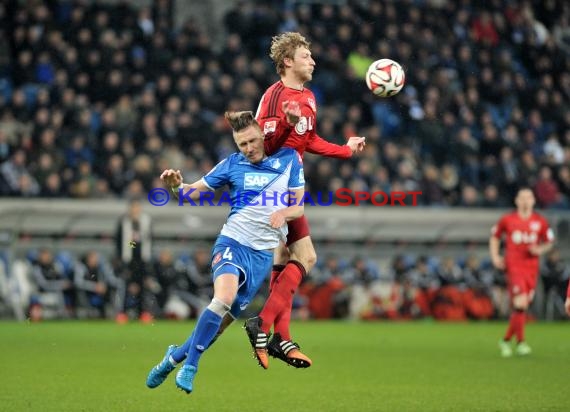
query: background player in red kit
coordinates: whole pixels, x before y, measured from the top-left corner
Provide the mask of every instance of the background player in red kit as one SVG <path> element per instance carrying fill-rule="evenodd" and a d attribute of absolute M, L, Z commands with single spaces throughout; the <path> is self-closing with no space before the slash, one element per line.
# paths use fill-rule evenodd
<path fill-rule="evenodd" d="M 310 51 L 310 43 L 299 33 L 287 32 L 273 38 L 270 55 L 281 78 L 278 82 L 269 87 L 262 97 L 257 111 L 256 118 L 264 131 L 266 153 L 271 154 L 283 146 L 294 148 L 301 156 L 307 152 L 335 158 L 348 158 L 364 148 L 364 137 L 351 137 L 345 146 L 337 145 L 326 141 L 316 133 L 316 121 L 317 109 L 314 94 L 303 85 L 311 80 L 315 64 Z M 311 240 L 307 219 L 303 216 L 288 223 L 287 249 L 283 248 L 275 254 L 275 264 L 270 283 L 270 294 L 259 316 L 246 321 L 246 330 L 261 367 L 268 368 L 268 354 L 278 358 L 296 367 L 307 367 L 311 365 L 311 360 L 299 351 L 299 346 L 291 341 L 289 327 L 293 295 L 304 277 L 312 268 L 316 262 L 316 253 Z M 273 338 L 268 342 L 271 325 L 275 326 Z"/>
<path fill-rule="evenodd" d="M 504 215 L 493 228 L 489 243 L 490 253 L 493 265 L 498 269 L 505 270 L 507 278 L 507 285 L 511 300 L 512 312 L 506 334 L 499 344 L 502 357 L 508 357 L 512 355 L 510 340 L 514 334 L 517 340 L 516 354 L 527 355 L 531 353 L 531 349 L 524 339 L 524 330 L 527 310 L 532 301 L 539 271 L 539 256 L 547 252 L 552 248 L 554 236 L 546 219 L 534 211 L 535 198 L 531 189 L 525 187 L 518 190 L 515 200 L 516 211 Z M 504 257 L 500 255 L 500 242 L 504 235 L 505 245 Z"/>

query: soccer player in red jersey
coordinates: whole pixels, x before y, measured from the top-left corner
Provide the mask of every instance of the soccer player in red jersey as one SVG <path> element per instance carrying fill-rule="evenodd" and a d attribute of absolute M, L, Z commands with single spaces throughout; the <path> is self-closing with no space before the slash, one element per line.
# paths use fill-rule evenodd
<path fill-rule="evenodd" d="M 315 95 L 303 85 L 311 80 L 315 65 L 310 49 L 310 44 L 300 33 L 288 32 L 274 37 L 271 44 L 270 57 L 274 61 L 280 80 L 268 88 L 261 99 L 256 115 L 265 135 L 265 150 L 269 155 L 283 146 L 293 148 L 302 156 L 307 152 L 335 158 L 349 158 L 364 147 L 364 137 L 350 137 L 346 145 L 336 145 L 321 138 L 316 131 L 316 119 L 317 111 Z M 287 249 L 283 247 L 275 255 L 275 265 L 271 275 L 270 286 L 270 294 L 259 316 L 248 320 L 245 327 L 257 358 L 262 367 L 268 368 L 268 354 L 282 360 L 295 367 L 309 367 L 312 362 L 307 356 L 301 353 L 297 344 L 292 342 L 289 328 L 293 296 L 303 278 L 313 267 L 316 262 L 316 253 L 310 237 L 308 220 L 304 216 L 288 223 Z M 272 325 L 274 330 L 273 338 L 268 342 Z"/>
<path fill-rule="evenodd" d="M 532 301 L 539 271 L 539 257 L 552 248 L 554 237 L 547 221 L 544 217 L 533 211 L 535 200 L 534 194 L 530 188 L 524 187 L 519 189 L 515 198 L 516 211 L 504 215 L 493 228 L 489 243 L 490 254 L 493 264 L 497 269 L 504 270 L 506 274 L 508 291 L 511 299 L 512 312 L 507 331 L 499 345 L 502 357 L 509 357 L 513 354 L 510 342 L 513 334 L 517 339 L 516 353 L 520 355 L 527 355 L 531 353 L 531 348 L 524 340 L 524 330 L 527 310 Z M 504 236 L 505 242 L 504 257 L 500 255 L 500 243 Z"/>

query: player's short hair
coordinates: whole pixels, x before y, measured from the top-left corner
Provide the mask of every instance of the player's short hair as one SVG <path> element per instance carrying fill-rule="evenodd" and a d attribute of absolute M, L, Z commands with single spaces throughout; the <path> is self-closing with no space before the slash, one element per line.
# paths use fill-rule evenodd
<path fill-rule="evenodd" d="M 285 72 L 285 66 L 284 59 L 289 58 L 293 59 L 296 50 L 300 47 L 305 47 L 310 50 L 310 42 L 305 39 L 306 38 L 299 33 L 295 32 L 286 32 L 273 37 L 270 49 L 270 57 L 273 61 L 276 67 L 276 70 L 279 75 L 283 75 Z"/>
<path fill-rule="evenodd" d="M 531 191 L 534 195 L 534 190 L 528 185 L 523 184 L 523 185 L 518 186 L 516 191 L 516 195 L 517 195 L 522 191 L 527 191 L 525 190 Z"/>
<path fill-rule="evenodd" d="M 255 118 L 252 111 L 240 111 L 238 112 L 225 112 L 224 116 L 230 125 L 234 132 L 238 132 L 251 126 L 256 126 L 261 131 L 259 124 Z"/>

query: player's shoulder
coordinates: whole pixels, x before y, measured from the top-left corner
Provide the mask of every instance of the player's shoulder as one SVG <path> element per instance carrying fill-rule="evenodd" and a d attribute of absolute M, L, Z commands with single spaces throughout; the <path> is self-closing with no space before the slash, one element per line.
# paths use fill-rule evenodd
<path fill-rule="evenodd" d="M 287 147 L 282 147 L 272 156 L 277 157 L 284 159 L 293 160 L 299 160 L 300 162 L 300 157 L 298 153 L 295 149 Z"/>
<path fill-rule="evenodd" d="M 303 160 L 299 154 L 296 150 L 290 147 L 282 147 L 270 157 L 281 159 L 284 163 L 288 163 L 293 162 L 294 164 L 298 164 L 303 165 Z"/>
<path fill-rule="evenodd" d="M 315 96 L 311 89 L 307 87 L 304 87 L 303 89 L 303 93 L 305 96 L 314 98 Z"/>
<path fill-rule="evenodd" d="M 265 94 L 267 94 L 273 92 L 274 90 L 284 88 L 284 87 L 283 83 L 279 80 L 278 80 L 267 88 Z"/>
<path fill-rule="evenodd" d="M 227 157 L 225 159 L 224 163 L 229 167 L 236 165 L 250 163 L 244 155 L 240 152 L 235 152 L 233 153 Z"/>
<path fill-rule="evenodd" d="M 278 81 L 268 87 L 264 94 L 265 99 L 276 99 L 280 97 L 284 93 L 286 93 L 287 89 L 281 81 Z"/>
<path fill-rule="evenodd" d="M 518 219 L 518 214 L 516 210 L 510 210 L 502 215 L 501 220 L 513 220 Z"/>
<path fill-rule="evenodd" d="M 502 226 L 503 228 L 507 227 L 517 220 L 517 214 L 515 210 L 511 210 L 502 214 L 499 218 L 497 222 L 494 226 L 495 227 Z"/>
<path fill-rule="evenodd" d="M 285 87 L 280 80 L 269 87 L 265 92 L 262 97 L 256 118 L 260 120 L 277 116 L 281 110 L 281 106 L 280 101 L 286 100 L 287 92 Z"/>
<path fill-rule="evenodd" d="M 547 217 L 542 214 L 538 212 L 534 211 L 532 215 L 532 217 L 534 220 L 538 220 L 543 222 L 548 223 L 548 221 Z"/>

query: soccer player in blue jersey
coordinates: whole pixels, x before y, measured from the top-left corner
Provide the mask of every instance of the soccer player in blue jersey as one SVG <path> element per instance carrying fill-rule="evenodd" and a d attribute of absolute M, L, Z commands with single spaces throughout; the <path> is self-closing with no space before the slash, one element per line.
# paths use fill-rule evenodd
<path fill-rule="evenodd" d="M 199 359 L 215 337 L 227 327 L 251 301 L 270 272 L 272 265 L 273 249 L 286 239 L 288 221 L 303 215 L 304 178 L 302 164 L 299 156 L 294 149 L 284 148 L 269 157 L 264 153 L 264 136 L 252 112 L 227 112 L 225 116 L 233 130 L 233 136 L 239 150 L 220 162 L 203 178 L 191 184 L 184 184 L 179 170 L 165 170 L 159 178 L 181 198 L 198 200 L 201 194 L 228 185 L 230 189 L 231 207 L 230 213 L 215 243 L 212 253 L 212 274 L 214 281 L 214 297 L 199 318 L 193 332 L 182 346 L 170 345 L 162 361 L 149 372 L 146 383 L 150 389 L 160 385 L 174 368 L 185 359 L 184 365 L 179 369 L 175 380 L 176 386 L 187 393 L 192 392 L 194 378 L 197 372 Z"/>

